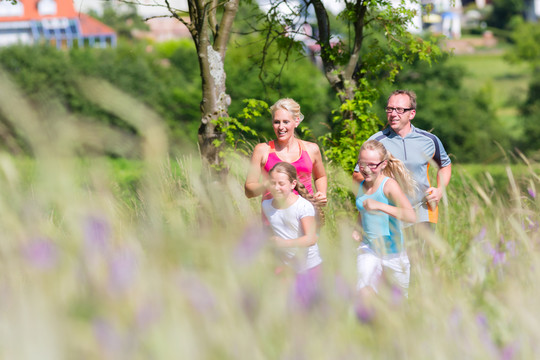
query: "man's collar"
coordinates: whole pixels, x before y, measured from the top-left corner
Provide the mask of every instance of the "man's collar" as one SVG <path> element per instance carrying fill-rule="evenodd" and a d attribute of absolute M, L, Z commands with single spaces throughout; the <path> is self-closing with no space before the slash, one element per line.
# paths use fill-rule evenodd
<path fill-rule="evenodd" d="M 402 137 L 396 133 L 390 126 L 388 126 L 382 131 L 383 133 L 383 134 L 389 137 L 390 136 L 394 137 L 397 136 Z M 408 137 L 407 136 L 415 131 L 415 127 L 414 127 L 411 122 L 410 127 L 410 132 L 404 137 Z"/>

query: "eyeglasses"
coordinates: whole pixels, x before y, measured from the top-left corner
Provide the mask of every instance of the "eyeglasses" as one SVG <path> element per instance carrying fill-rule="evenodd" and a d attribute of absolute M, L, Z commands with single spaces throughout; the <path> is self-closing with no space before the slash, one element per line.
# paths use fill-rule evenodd
<path fill-rule="evenodd" d="M 358 164 L 359 168 L 365 168 L 367 166 L 370 170 L 374 170 L 377 169 L 378 166 L 384 162 L 384 160 L 376 164 L 363 164 L 359 162 Z"/>
<path fill-rule="evenodd" d="M 393 107 L 386 107 L 385 109 L 386 113 L 391 113 L 395 110 L 397 114 L 402 114 L 407 111 L 413 110 L 413 108 L 409 108 Z"/>

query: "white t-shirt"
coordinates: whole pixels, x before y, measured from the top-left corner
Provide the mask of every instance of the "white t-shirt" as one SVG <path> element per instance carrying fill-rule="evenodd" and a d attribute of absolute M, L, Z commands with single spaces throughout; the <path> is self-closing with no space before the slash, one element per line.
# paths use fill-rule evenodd
<path fill-rule="evenodd" d="M 284 239 L 295 239 L 305 235 L 300 222 L 301 219 L 307 216 L 315 216 L 315 208 L 309 201 L 300 196 L 297 199 L 290 207 L 283 209 L 277 209 L 272 206 L 272 199 L 262 201 L 262 209 L 275 235 Z M 279 254 L 284 263 L 292 267 L 297 272 L 301 272 L 312 268 L 322 263 L 317 243 L 311 246 L 302 248 L 295 247 L 279 249 Z"/>

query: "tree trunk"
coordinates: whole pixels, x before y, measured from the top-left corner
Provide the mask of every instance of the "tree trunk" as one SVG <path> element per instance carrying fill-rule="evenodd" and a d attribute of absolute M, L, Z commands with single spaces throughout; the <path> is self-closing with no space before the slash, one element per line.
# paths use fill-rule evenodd
<path fill-rule="evenodd" d="M 198 134 L 198 141 L 202 157 L 210 165 L 218 166 L 221 162 L 219 155 L 220 149 L 224 141 L 224 135 L 220 128 L 213 122 L 221 118 L 228 118 L 228 107 L 231 101 L 229 96 L 226 92 L 225 79 L 226 81 L 226 74 L 224 70 L 224 61 L 220 54 L 216 51 L 208 44 L 205 49 L 199 49 L 199 59 L 202 77 L 202 93 L 203 97 L 201 103 L 201 123 Z"/>
<path fill-rule="evenodd" d="M 198 142 L 202 158 L 210 165 L 218 169 L 222 168 L 222 159 L 219 154 L 224 143 L 225 137 L 219 126 L 215 121 L 221 118 L 228 118 L 228 108 L 231 102 L 230 96 L 226 92 L 224 61 L 232 26 L 239 4 L 239 0 L 229 0 L 222 4 L 222 15 L 220 23 L 216 22 L 217 1 L 193 0 L 188 1 L 191 23 L 189 28 L 197 49 L 199 63 L 202 82 L 201 123 L 198 133 Z"/>

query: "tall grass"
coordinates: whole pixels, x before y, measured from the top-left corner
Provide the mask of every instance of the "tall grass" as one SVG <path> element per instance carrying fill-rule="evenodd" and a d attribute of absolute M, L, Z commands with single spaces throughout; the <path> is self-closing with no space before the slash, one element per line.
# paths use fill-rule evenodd
<path fill-rule="evenodd" d="M 158 119 L 146 109 L 103 83 L 87 80 L 81 88 L 89 98 L 136 127 L 142 141 L 131 139 L 142 159 L 136 165 L 136 175 L 120 182 L 109 162 L 93 157 L 80 158 L 81 143 L 88 140 L 71 127 L 76 121 L 61 113 L 45 122 L 31 105 L 26 103 L 2 73 L 0 109 L 30 144 L 34 157 L 26 160 L 0 153 L 0 258 L 0 358 L 9 359 L 328 359 L 389 358 L 433 359 L 460 358 L 538 358 L 540 277 L 537 186 L 540 180 L 533 170 L 517 179 L 509 169 L 504 190 L 494 189 L 490 182 L 481 182 L 458 167 L 442 208 L 436 237 L 409 240 L 407 244 L 412 262 L 412 281 L 408 299 L 403 298 L 391 288 L 383 289 L 373 309 L 355 309 L 354 302 L 356 247 L 349 233 L 356 215 L 351 199 L 350 175 L 328 165 L 331 188 L 325 226 L 319 240 L 323 261 L 323 296 L 308 309 L 292 301 L 292 278 L 287 274 L 274 272 L 278 263 L 260 230 L 260 199 L 247 200 L 242 191 L 248 161 L 232 161 L 228 178 L 215 180 L 197 158 L 190 155 L 171 160 L 167 153 L 167 136 Z M 95 129 L 95 136 L 104 147 L 114 145 Z"/>

